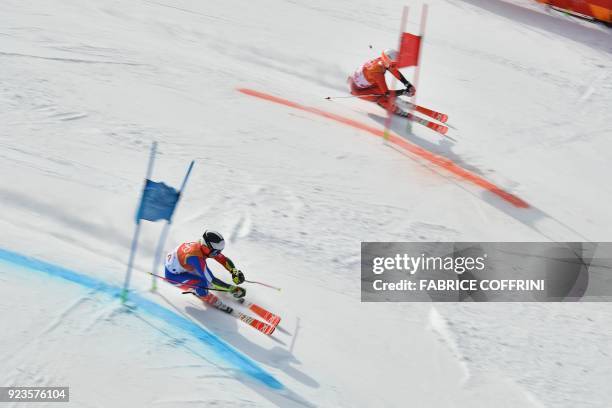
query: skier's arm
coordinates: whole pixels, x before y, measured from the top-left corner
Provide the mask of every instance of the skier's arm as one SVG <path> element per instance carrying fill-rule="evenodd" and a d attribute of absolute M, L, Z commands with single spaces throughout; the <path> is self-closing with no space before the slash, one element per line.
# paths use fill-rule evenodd
<path fill-rule="evenodd" d="M 217 255 L 213 258 L 222 265 L 223 265 L 225 269 L 229 271 L 232 275 L 232 279 L 235 284 L 239 284 L 244 282 L 244 275 L 242 271 L 238 270 L 233 262 L 227 257 L 222 254 Z"/>
<path fill-rule="evenodd" d="M 212 288 L 217 289 L 225 290 L 231 294 L 236 298 L 240 298 L 246 296 L 246 289 L 241 287 L 229 284 L 226 283 L 217 278 L 211 273 L 212 279 L 210 283 Z M 234 276 L 234 273 L 231 274 Z M 243 282 L 238 282 L 241 283 Z"/>
<path fill-rule="evenodd" d="M 395 68 L 389 68 L 389 70 L 393 76 L 397 78 L 403 84 L 407 86 L 412 84 L 408 81 L 400 71 L 399 69 Z"/>
<path fill-rule="evenodd" d="M 211 282 L 212 288 L 219 289 L 231 289 L 232 287 L 233 286 L 222 281 L 214 276 L 212 276 L 212 280 Z"/>
<path fill-rule="evenodd" d="M 211 270 L 209 268 L 208 273 L 212 279 L 208 284 L 210 288 L 227 290 L 232 288 L 232 285 L 226 283 L 219 279 L 215 277 Z M 198 261 L 202 261 L 196 257 L 191 257 L 187 262 L 194 267 L 197 272 L 204 278 L 203 270 L 201 264 L 198 264 Z M 195 261 L 190 261 L 191 259 L 195 259 Z"/>
<path fill-rule="evenodd" d="M 414 95 L 416 91 L 415 87 L 409 82 L 397 68 L 390 68 L 389 71 L 399 80 L 400 80 L 405 87 L 405 90 L 398 91 L 394 91 L 400 94 L 407 94 L 410 96 Z"/>
<path fill-rule="evenodd" d="M 388 89 L 384 75 L 384 73 L 380 73 L 382 74 L 376 76 L 374 80 L 380 91 L 383 95 L 397 97 L 395 96 L 401 95 L 408 92 L 405 90 L 390 90 Z M 406 89 L 408 90 L 413 86 L 402 76 L 400 72 L 396 70 L 390 69 L 390 70 L 394 76 L 401 80 L 397 75 L 399 75 L 407 82 Z"/>
<path fill-rule="evenodd" d="M 217 254 L 214 258 L 217 262 L 221 264 L 224 268 L 230 272 L 234 269 L 236 269 L 235 264 L 229 258 L 222 254 Z"/>

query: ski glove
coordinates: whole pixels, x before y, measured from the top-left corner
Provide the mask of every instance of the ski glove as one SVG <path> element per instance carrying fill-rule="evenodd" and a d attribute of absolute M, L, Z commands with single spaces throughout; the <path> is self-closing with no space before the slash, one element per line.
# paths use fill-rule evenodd
<path fill-rule="evenodd" d="M 246 289 L 238 286 L 232 286 L 230 290 L 230 292 L 236 299 L 244 297 L 246 294 Z"/>
<path fill-rule="evenodd" d="M 239 270 L 235 268 L 234 267 L 231 271 L 232 277 L 233 282 L 237 285 L 243 283 L 245 280 L 244 274 Z"/>

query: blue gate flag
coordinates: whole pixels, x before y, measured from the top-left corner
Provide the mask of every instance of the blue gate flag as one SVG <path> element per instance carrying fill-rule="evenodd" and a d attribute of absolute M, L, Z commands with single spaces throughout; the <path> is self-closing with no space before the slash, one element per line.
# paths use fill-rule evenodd
<path fill-rule="evenodd" d="M 138 223 L 140 219 L 151 221 L 156 221 L 162 219 L 170 221 L 179 197 L 179 192 L 173 188 L 161 182 L 156 182 L 146 179 L 146 182 L 142 197 L 141 203 L 137 214 L 136 221 Z"/>

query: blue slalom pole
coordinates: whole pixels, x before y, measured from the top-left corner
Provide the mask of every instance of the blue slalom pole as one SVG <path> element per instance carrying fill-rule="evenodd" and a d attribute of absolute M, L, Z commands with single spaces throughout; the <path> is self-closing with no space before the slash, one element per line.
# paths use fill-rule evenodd
<path fill-rule="evenodd" d="M 153 167 L 157 146 L 157 142 L 153 142 L 150 153 L 149 161 L 146 176 L 143 187 L 136 217 L 136 226 L 133 237 L 131 247 L 123 289 L 121 293 L 121 299 L 122 303 L 126 303 L 128 296 L 130 279 L 137 247 L 140 230 L 140 216 L 142 208 L 144 193 L 146 185 L 148 179 L 150 179 L 153 171 Z"/>

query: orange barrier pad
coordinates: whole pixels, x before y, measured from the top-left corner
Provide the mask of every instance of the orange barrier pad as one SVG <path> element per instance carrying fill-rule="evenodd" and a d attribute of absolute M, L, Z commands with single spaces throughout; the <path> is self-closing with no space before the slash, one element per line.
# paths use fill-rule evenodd
<path fill-rule="evenodd" d="M 548 4 L 557 8 L 586 15 L 605 22 L 612 23 L 612 0 L 537 0 L 538 2 Z"/>

